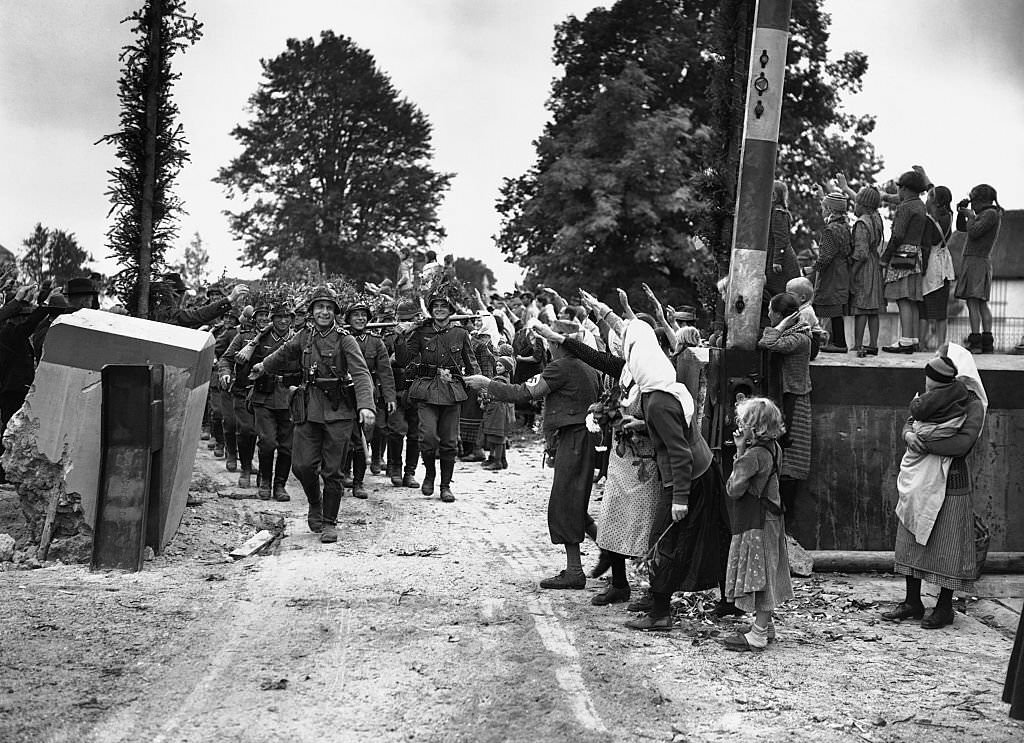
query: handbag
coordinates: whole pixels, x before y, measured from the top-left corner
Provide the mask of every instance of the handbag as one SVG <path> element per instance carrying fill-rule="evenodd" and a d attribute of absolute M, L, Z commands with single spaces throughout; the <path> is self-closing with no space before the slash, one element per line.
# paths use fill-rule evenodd
<path fill-rule="evenodd" d="M 908 244 L 901 244 L 895 251 L 890 261 L 889 266 L 894 269 L 913 269 L 917 267 L 918 259 L 921 253 L 919 246 Z"/>

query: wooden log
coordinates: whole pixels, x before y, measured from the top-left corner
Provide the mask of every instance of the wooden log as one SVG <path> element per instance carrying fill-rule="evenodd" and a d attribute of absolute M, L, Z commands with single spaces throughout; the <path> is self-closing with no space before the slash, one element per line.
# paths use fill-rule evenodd
<path fill-rule="evenodd" d="M 810 552 L 814 559 L 814 569 L 816 573 L 839 572 L 855 573 L 876 571 L 883 572 L 892 572 L 895 556 L 893 551 L 814 550 Z M 989 552 L 983 572 L 987 574 L 1024 574 L 1024 552 Z"/>
<path fill-rule="evenodd" d="M 265 547 L 277 538 L 275 534 L 268 530 L 262 530 L 228 554 L 235 560 L 249 557 Z"/>

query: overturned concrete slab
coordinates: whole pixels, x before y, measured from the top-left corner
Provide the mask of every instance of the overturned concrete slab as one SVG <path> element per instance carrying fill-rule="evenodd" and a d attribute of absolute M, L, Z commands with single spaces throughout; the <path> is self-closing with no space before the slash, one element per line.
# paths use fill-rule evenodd
<path fill-rule="evenodd" d="M 44 353 L 26 403 L 11 421 L 3 439 L 7 450 L 3 458 L 9 481 L 16 482 L 23 509 L 31 525 L 34 541 L 40 542 L 48 509 L 55 514 L 50 557 L 86 562 L 90 556 L 92 532 L 96 522 L 100 463 L 101 388 L 100 371 L 107 364 L 164 364 L 164 445 L 156 552 L 160 552 L 174 536 L 186 505 L 188 488 L 201 428 L 213 360 L 213 338 L 209 333 L 99 311 L 81 310 L 57 319 L 48 332 Z"/>

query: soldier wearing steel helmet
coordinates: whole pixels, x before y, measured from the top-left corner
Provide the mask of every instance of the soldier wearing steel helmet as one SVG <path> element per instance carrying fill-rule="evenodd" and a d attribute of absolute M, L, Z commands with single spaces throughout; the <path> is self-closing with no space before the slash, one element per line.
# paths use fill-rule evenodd
<path fill-rule="evenodd" d="M 408 362 L 416 365 L 416 378 L 409 388 L 409 399 L 417 404 L 421 453 L 426 471 L 420 491 L 427 496 L 433 495 L 436 476 L 436 462 L 440 460 L 440 499 L 446 503 L 456 500 L 450 486 L 458 450 L 458 435 L 461 404 L 468 397 L 463 379 L 465 374 L 479 374 L 479 369 L 467 329 L 449 322 L 457 306 L 443 292 L 430 295 L 427 306 L 430 317 L 412 332 L 407 344 Z"/>
<path fill-rule="evenodd" d="M 368 330 L 367 326 L 372 316 L 371 310 L 368 304 L 360 299 L 347 306 L 344 319 L 352 336 L 358 343 L 362 352 L 373 382 L 376 407 L 376 425 L 371 435 L 375 434 L 377 426 L 383 425 L 389 416 L 396 411 L 396 398 L 395 383 L 388 351 L 382 339 Z M 354 497 L 364 499 L 368 497 L 364 482 L 367 465 L 367 454 L 363 448 L 363 438 L 357 429 L 354 434 L 351 452 L 351 459 Z"/>
<path fill-rule="evenodd" d="M 261 304 L 253 309 L 251 327 L 241 330 L 231 342 L 217 364 L 222 389 L 230 389 L 234 415 L 239 474 L 238 487 L 243 490 L 252 488 L 252 467 L 256 444 L 255 419 L 248 399 L 252 384 L 249 374 L 249 356 L 242 351 L 269 323 L 271 308 L 269 304 Z M 233 461 L 229 458 L 226 463 L 227 469 L 232 472 Z"/>
<path fill-rule="evenodd" d="M 258 497 L 263 500 L 290 501 L 286 486 L 292 459 L 292 444 L 293 424 L 290 416 L 289 393 L 290 388 L 301 384 L 301 369 L 298 361 L 288 364 L 282 373 L 275 375 L 265 374 L 254 378 L 251 397 L 257 435 L 258 457 Z M 250 364 L 255 365 L 277 350 L 292 334 L 293 311 L 287 304 L 277 303 L 270 310 L 270 324 L 254 338 Z"/>
<path fill-rule="evenodd" d="M 331 543 L 338 540 L 336 525 L 343 491 L 341 476 L 342 468 L 355 424 L 372 430 L 375 418 L 372 381 L 358 343 L 348 332 L 336 326 L 341 310 L 335 293 L 329 287 L 318 287 L 310 298 L 307 308 L 313 322 L 298 332 L 252 369 L 255 376 L 283 374 L 295 361 L 301 364 L 303 384 L 294 389 L 291 408 L 294 425 L 292 456 L 292 468 L 305 493 L 309 506 L 307 522 L 311 531 L 320 533 L 320 542 Z M 323 491 L 319 485 L 323 477 Z"/>

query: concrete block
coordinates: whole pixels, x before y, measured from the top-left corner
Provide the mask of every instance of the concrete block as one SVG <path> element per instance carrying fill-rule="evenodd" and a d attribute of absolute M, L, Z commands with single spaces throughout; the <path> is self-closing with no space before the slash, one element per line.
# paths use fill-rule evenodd
<path fill-rule="evenodd" d="M 38 542 L 48 503 L 57 498 L 57 518 L 54 530 L 54 547 L 62 538 L 89 536 L 95 524 L 100 462 L 101 368 L 108 364 L 163 364 L 165 368 L 164 389 L 164 447 L 157 552 L 162 551 L 178 529 L 185 505 L 203 418 L 213 359 L 213 337 L 208 333 L 99 311 L 83 310 L 59 317 L 48 332 L 44 354 L 36 372 L 35 383 L 23 407 L 12 420 L 3 439 L 8 450 L 2 458 L 10 480 L 17 483 L 22 506 Z"/>

